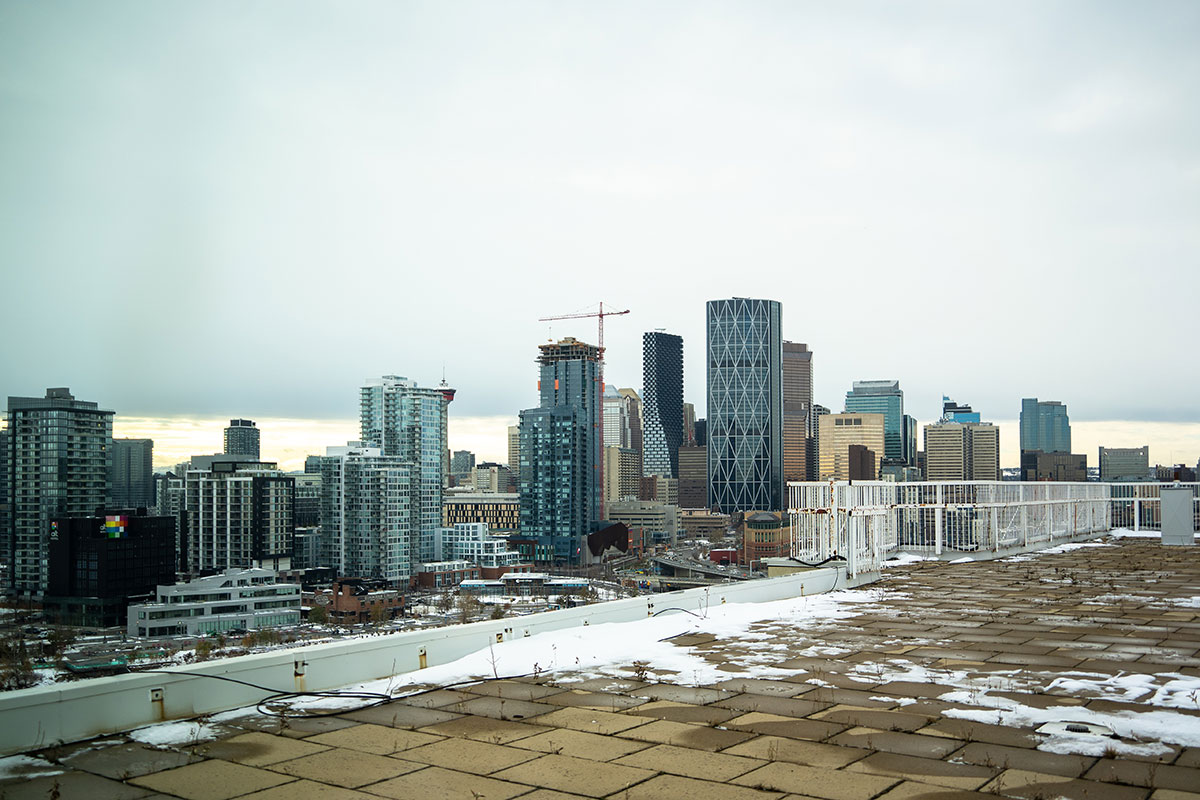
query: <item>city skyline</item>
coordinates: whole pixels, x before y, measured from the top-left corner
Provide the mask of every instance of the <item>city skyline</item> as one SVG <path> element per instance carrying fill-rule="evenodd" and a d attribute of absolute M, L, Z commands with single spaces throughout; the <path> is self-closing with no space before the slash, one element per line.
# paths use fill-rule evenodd
<path fill-rule="evenodd" d="M 432 386 L 445 370 L 463 416 L 511 415 L 531 402 L 524 371 L 530 342 L 566 336 L 595 341 L 594 323 L 536 321 L 603 301 L 633 313 L 609 322 L 606 343 L 613 384 L 635 386 L 643 331 L 664 327 L 685 339 L 684 396 L 704 415 L 703 303 L 726 296 L 769 297 L 792 309 L 783 336 L 815 351 L 815 401 L 833 408 L 854 379 L 899 379 L 919 418 L 944 393 L 967 398 L 990 419 L 1006 417 L 1023 394 L 1069 402 L 1073 425 L 1089 420 L 1200 422 L 1200 374 L 1189 368 L 1190 338 L 1161 332 L 1186 325 L 1200 287 L 1200 112 L 1194 98 L 1200 9 L 1189 3 L 1156 3 L 1154 13 L 1122 3 L 860 6 L 671 3 L 557 8 L 521 3 L 453 7 L 364 3 L 359 6 L 257 4 L 232 16 L 219 4 L 164 5 L 116 2 L 100 5 L 8 4 L 0 31 L 0 98 L 7 123 L 0 155 L 0 262 L 9 265 L 3 339 L 0 394 L 20 396 L 63 385 L 129 415 L 343 418 L 345 389 L 367 375 L 396 370 Z M 486 328 L 486 339 L 444 329 L 448 308 Z M 282 340 L 305 319 L 339 317 L 319 335 Z M 375 314 L 367 300 L 403 296 L 404 314 Z M 217 347 L 218 330 L 237 330 L 237 347 Z M 809 291 L 829 285 L 828 303 Z"/>

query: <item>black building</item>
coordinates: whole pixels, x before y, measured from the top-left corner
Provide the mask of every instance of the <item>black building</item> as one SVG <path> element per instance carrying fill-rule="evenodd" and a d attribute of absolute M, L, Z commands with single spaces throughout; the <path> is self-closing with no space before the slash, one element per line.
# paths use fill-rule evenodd
<path fill-rule="evenodd" d="M 48 585 L 42 604 L 48 617 L 64 624 L 98 627 L 124 626 L 126 620 L 126 608 L 131 599 L 152 595 L 158 585 L 174 584 L 176 579 L 176 520 L 172 517 L 149 516 L 145 509 L 122 509 L 89 516 L 58 517 L 51 520 L 48 541 Z"/>
<path fill-rule="evenodd" d="M 110 496 L 109 505 L 114 508 L 148 508 L 155 505 L 155 485 L 153 469 L 153 441 L 149 439 L 131 439 L 113 438 L 111 447 L 110 484 Z"/>

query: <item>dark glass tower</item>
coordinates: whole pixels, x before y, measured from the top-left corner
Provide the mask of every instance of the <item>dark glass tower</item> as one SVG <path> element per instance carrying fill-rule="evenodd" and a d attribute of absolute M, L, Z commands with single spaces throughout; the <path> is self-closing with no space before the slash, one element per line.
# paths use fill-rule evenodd
<path fill-rule="evenodd" d="M 777 301 L 737 298 L 707 302 L 707 435 L 709 482 L 709 505 L 724 513 L 754 510 L 781 510 L 784 502 L 782 450 L 782 416 L 783 398 L 782 373 L 781 304 Z"/>
<path fill-rule="evenodd" d="M 583 538 L 598 527 L 601 491 L 599 409 L 602 397 L 599 381 L 599 348 L 568 337 L 560 342 L 540 345 L 539 407 L 520 412 L 520 534 L 535 541 L 535 559 L 541 561 L 577 562 L 581 557 Z"/>
<path fill-rule="evenodd" d="M 680 336 L 652 330 L 643 334 L 643 476 L 659 475 L 672 478 L 678 478 L 678 449 L 683 443 L 683 373 L 682 340 Z"/>

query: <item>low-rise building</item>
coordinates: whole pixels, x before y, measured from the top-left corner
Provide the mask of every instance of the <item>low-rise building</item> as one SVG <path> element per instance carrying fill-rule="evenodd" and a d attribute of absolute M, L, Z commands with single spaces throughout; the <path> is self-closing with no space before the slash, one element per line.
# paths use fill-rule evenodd
<path fill-rule="evenodd" d="M 438 588 L 455 587 L 465 580 L 473 580 L 482 578 L 481 569 L 475 564 L 467 560 L 458 559 L 454 560 L 433 562 L 422 564 L 416 576 L 417 585 L 422 588 Z"/>
<path fill-rule="evenodd" d="M 489 534 L 488 525 L 479 522 L 457 524 L 439 529 L 435 535 L 434 558 L 438 561 L 461 559 L 476 565 L 483 570 L 483 577 L 492 578 L 498 577 L 505 572 L 520 567 L 524 561 L 517 550 L 512 550 L 506 538 Z"/>
<path fill-rule="evenodd" d="M 624 523 L 629 529 L 642 528 L 650 541 L 657 544 L 673 544 L 678 540 L 680 513 L 678 506 L 663 503 L 642 501 L 626 501 L 609 504 L 606 509 L 608 521 Z"/>
<path fill-rule="evenodd" d="M 681 510 L 680 524 L 684 537 L 690 539 L 702 538 L 712 540 L 720 540 L 725 536 L 730 527 L 731 519 L 729 515 L 710 512 L 706 510 L 688 509 Z"/>
<path fill-rule="evenodd" d="M 312 606 L 324 606 L 330 623 L 350 624 L 381 621 L 392 618 L 396 612 L 404 609 L 405 599 L 403 592 L 389 586 L 382 580 L 343 579 L 334 582 L 330 589 L 315 592 L 308 604 Z"/>
<path fill-rule="evenodd" d="M 578 594 L 589 587 L 590 583 L 587 578 L 569 577 L 554 578 L 544 573 L 508 573 L 495 580 L 468 580 L 461 583 L 459 587 L 460 592 L 484 597 L 541 598 L 560 597 L 566 594 Z"/>
<path fill-rule="evenodd" d="M 790 528 L 786 514 L 779 512 L 764 512 L 747 513 L 741 527 L 742 546 L 740 564 L 751 569 L 757 569 L 764 558 L 784 557 L 790 554 Z"/>
<path fill-rule="evenodd" d="M 145 637 L 200 635 L 239 630 L 244 631 L 298 624 L 300 620 L 301 588 L 299 584 L 276 582 L 276 572 L 267 568 L 230 569 L 218 574 L 197 578 L 185 583 L 157 586 L 155 602 L 128 606 L 127 631 L 130 636 Z"/>

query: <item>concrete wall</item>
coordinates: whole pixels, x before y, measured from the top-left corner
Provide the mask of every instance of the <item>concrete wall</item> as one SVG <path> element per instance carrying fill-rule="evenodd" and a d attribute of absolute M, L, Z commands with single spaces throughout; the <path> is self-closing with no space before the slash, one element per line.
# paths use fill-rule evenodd
<path fill-rule="evenodd" d="M 636 621 L 673 607 L 700 610 L 714 604 L 763 602 L 819 593 L 846 586 L 844 567 L 829 567 L 783 577 L 733 583 L 634 598 L 520 617 L 319 644 L 188 665 L 168 670 L 171 674 L 140 673 L 39 687 L 0 694 L 0 756 L 126 730 L 164 720 L 181 719 L 253 705 L 266 695 L 262 690 L 195 675 L 222 676 L 270 687 L 279 691 L 328 690 L 417 670 L 423 667 L 448 663 L 500 641 L 583 625 Z"/>

